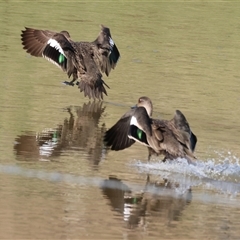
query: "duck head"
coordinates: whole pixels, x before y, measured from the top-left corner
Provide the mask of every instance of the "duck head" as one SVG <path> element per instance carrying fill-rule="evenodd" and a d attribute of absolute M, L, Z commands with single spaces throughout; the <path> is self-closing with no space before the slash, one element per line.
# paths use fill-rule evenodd
<path fill-rule="evenodd" d="M 150 100 L 151 99 L 145 96 L 143 96 L 139 98 L 137 104 L 131 108 L 143 107 L 145 108 L 147 112 L 149 117 L 153 116 L 152 115 L 153 109 L 152 101 Z"/>

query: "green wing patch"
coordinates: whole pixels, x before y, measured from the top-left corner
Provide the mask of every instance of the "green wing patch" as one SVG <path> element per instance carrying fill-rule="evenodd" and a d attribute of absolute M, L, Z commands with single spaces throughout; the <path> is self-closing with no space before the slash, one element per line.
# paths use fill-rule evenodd
<path fill-rule="evenodd" d="M 143 134 L 142 130 L 138 129 L 137 130 L 137 135 L 140 140 L 142 139 L 142 134 Z"/>

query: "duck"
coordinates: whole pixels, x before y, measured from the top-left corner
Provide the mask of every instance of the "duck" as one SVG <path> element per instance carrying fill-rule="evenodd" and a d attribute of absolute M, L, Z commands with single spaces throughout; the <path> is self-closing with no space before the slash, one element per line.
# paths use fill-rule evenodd
<path fill-rule="evenodd" d="M 190 126 L 185 116 L 180 110 L 176 110 L 174 117 L 170 120 L 156 119 L 152 118 L 153 106 L 151 99 L 145 96 L 141 96 L 138 100 L 137 104 L 120 118 L 111 128 L 107 130 L 104 136 L 104 142 L 106 147 L 112 150 L 117 151 L 128 148 L 136 142 L 140 143 L 148 148 L 148 161 L 150 161 L 152 155 L 163 155 L 163 163 L 167 160 L 173 160 L 179 158 L 186 158 L 189 164 L 194 164 L 195 157 L 194 152 L 197 142 L 197 137 L 191 130 Z"/>
<path fill-rule="evenodd" d="M 100 25 L 101 29 L 97 38 L 91 42 L 82 41 L 76 42 L 71 39 L 69 32 L 64 30 L 60 32 L 56 32 L 48 30 L 42 30 L 25 27 L 21 34 L 21 39 L 24 50 L 31 55 L 37 57 L 43 57 L 57 66 L 65 72 L 66 72 L 69 78 L 72 76 L 72 81 L 65 81 L 64 84 L 72 86 L 77 85 L 81 92 L 83 92 L 85 97 L 96 99 L 103 100 L 103 94 L 108 95 L 105 87 L 109 88 L 109 87 L 102 78 L 102 73 L 105 73 L 108 77 L 111 70 L 115 68 L 120 57 L 120 53 L 111 36 L 110 29 L 104 25 Z"/>

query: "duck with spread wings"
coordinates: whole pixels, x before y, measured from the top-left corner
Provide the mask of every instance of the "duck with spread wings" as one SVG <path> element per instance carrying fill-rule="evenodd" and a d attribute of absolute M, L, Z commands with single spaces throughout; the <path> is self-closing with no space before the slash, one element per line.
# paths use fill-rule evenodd
<path fill-rule="evenodd" d="M 188 122 L 182 112 L 176 109 L 175 116 L 170 120 L 153 119 L 152 117 L 153 106 L 151 100 L 147 97 L 144 96 L 139 98 L 138 102 L 135 108 L 132 109 L 123 115 L 118 122 L 109 129 L 105 134 L 104 140 L 107 147 L 109 147 L 114 151 L 122 150 L 129 147 L 136 142 L 137 142 L 148 147 L 148 162 L 153 154 L 158 155 L 162 154 L 164 157 L 163 162 L 167 159 L 186 158 L 189 163 L 194 163 L 195 158 L 194 153 L 195 147 L 197 142 L 197 138 L 191 130 Z"/>
<path fill-rule="evenodd" d="M 111 70 L 115 68 L 120 56 L 118 49 L 114 42 L 113 42 L 109 28 L 101 25 L 101 30 L 95 41 L 91 42 L 75 42 L 71 40 L 70 35 L 67 31 L 55 32 L 47 30 L 40 30 L 26 27 L 22 32 L 21 37 L 23 47 L 30 55 L 37 57 L 43 57 L 53 63 L 66 72 L 69 78 L 72 76 L 73 78 L 70 82 L 66 81 L 63 83 L 73 86 L 75 81 L 78 80 L 76 84 L 80 90 L 80 92 L 84 92 L 84 95 L 94 99 L 103 99 L 103 92 L 106 96 L 107 92 L 105 86 L 109 88 L 102 78 L 102 73 L 104 73 L 108 76 Z"/>

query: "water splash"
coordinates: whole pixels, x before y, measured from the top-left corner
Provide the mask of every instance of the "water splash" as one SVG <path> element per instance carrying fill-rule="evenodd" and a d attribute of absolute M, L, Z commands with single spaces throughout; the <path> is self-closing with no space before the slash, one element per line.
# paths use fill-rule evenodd
<path fill-rule="evenodd" d="M 201 186 L 207 189 L 209 189 L 235 195 L 236 194 L 240 193 L 240 167 L 239 158 L 234 155 L 230 152 L 218 152 L 218 159 L 196 160 L 195 165 L 188 164 L 187 159 L 177 159 L 174 161 L 167 161 L 164 163 L 161 161 L 152 161 L 148 163 L 136 160 L 130 164 L 137 168 L 139 172 L 146 173 L 154 175 L 159 175 L 160 177 L 169 179 L 171 181 L 177 182 L 182 185 L 186 187 L 195 186 Z"/>

